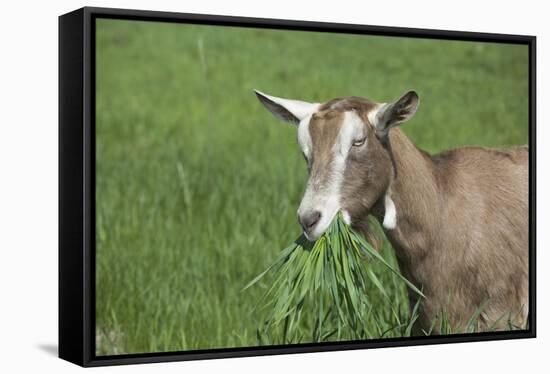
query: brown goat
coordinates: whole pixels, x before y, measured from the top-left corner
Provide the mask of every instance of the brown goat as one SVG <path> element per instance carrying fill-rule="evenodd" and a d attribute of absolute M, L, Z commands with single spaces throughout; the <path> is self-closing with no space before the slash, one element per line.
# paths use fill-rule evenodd
<path fill-rule="evenodd" d="M 425 293 L 417 328 L 428 330 L 445 313 L 454 331 L 461 330 L 479 307 L 482 311 L 478 323 L 479 330 L 502 329 L 510 322 L 522 327 L 526 324 L 528 309 L 528 150 L 527 146 L 500 150 L 480 147 L 462 147 L 431 155 L 417 148 L 397 126 L 413 117 L 419 102 L 418 95 L 412 90 L 393 103 L 376 103 L 364 98 L 350 97 L 335 99 L 323 104 L 310 103 L 273 97 L 256 91 L 257 96 L 264 106 L 278 117 L 298 126 L 298 140 L 308 164 L 309 178 L 306 190 L 298 211 L 299 221 L 308 239 L 315 240 L 323 234 L 338 211 L 342 211 L 347 222 L 369 238 L 367 219 L 369 214 L 377 218 L 394 249 L 402 273 Z M 417 302 L 411 292 L 410 303 Z"/>

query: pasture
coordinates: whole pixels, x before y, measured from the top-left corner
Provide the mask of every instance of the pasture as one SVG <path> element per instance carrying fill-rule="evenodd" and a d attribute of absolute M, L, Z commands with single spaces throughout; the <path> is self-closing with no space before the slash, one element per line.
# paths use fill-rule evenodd
<path fill-rule="evenodd" d="M 256 332 L 266 312 L 253 309 L 270 284 L 269 277 L 243 292 L 242 288 L 269 265 L 301 232 L 295 216 L 307 178 L 307 169 L 299 149 L 294 126 L 279 122 L 260 105 L 253 93 L 254 87 L 275 96 L 322 102 L 338 96 L 358 95 L 378 101 L 392 101 L 408 90 L 416 89 L 422 102 L 414 118 L 402 127 L 416 145 L 431 153 L 468 144 L 499 147 L 528 143 L 528 51 L 527 46 L 419 39 L 219 27 L 99 19 L 96 28 L 97 81 L 96 112 L 96 285 L 97 351 L 98 355 L 237 347 L 279 343 L 275 337 L 263 336 L 260 342 Z M 400 309 L 396 318 L 372 284 L 371 301 L 375 307 L 368 316 L 367 338 L 404 336 L 411 332 L 397 322 L 409 320 L 404 284 L 381 266 L 372 269 L 392 292 L 391 296 Z M 390 262 L 395 263 L 390 245 L 386 243 L 381 254 Z"/>

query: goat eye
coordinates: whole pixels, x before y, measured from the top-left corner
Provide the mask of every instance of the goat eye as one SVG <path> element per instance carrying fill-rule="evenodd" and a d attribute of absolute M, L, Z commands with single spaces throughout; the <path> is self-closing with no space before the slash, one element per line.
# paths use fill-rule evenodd
<path fill-rule="evenodd" d="M 353 146 L 356 147 L 362 146 L 365 142 L 366 138 L 362 138 L 364 139 L 357 140 L 353 142 Z"/>

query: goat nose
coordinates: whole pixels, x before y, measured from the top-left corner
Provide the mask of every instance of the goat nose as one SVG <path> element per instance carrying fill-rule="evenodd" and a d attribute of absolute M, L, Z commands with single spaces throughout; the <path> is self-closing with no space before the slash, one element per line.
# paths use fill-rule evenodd
<path fill-rule="evenodd" d="M 299 216 L 299 221 L 304 231 L 307 231 L 314 227 L 317 224 L 321 217 L 321 212 L 319 211 L 311 211 L 306 213 Z"/>

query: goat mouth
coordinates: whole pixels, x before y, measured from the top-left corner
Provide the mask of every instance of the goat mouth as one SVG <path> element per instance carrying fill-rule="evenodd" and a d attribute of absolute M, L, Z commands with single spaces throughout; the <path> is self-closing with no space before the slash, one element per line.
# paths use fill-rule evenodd
<path fill-rule="evenodd" d="M 303 233 L 304 236 L 308 241 L 313 242 L 317 241 L 323 235 L 326 230 L 320 233 L 316 233 L 309 231 L 304 230 Z"/>
<path fill-rule="evenodd" d="M 303 234 L 306 239 L 311 242 L 314 242 L 318 239 L 313 237 L 306 231 L 303 231 Z"/>
<path fill-rule="evenodd" d="M 339 210 L 336 210 L 333 214 L 324 215 L 321 219 L 316 225 L 302 231 L 306 239 L 311 242 L 315 242 L 317 240 L 322 237 L 332 223 L 336 216 Z"/>

